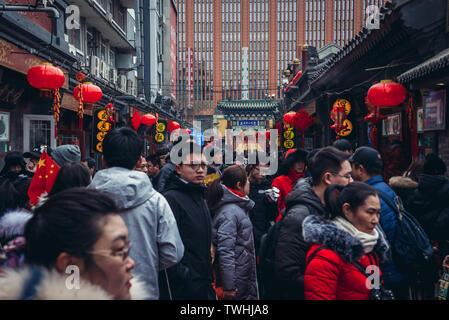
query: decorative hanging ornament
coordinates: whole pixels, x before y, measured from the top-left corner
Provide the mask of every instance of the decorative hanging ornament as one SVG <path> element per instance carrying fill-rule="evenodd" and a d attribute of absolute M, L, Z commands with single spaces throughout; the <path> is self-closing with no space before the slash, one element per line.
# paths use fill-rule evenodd
<path fill-rule="evenodd" d="M 314 118 L 305 110 L 298 110 L 295 115 L 293 122 L 293 126 L 299 131 L 305 132 L 314 122 Z"/>
<path fill-rule="evenodd" d="M 78 109 L 79 123 L 79 127 L 82 131 L 83 127 L 84 104 L 92 104 L 96 103 L 101 99 L 103 94 L 101 89 L 97 86 L 88 81 L 84 83 L 79 83 L 75 88 L 73 92 L 74 98 L 79 102 Z"/>
<path fill-rule="evenodd" d="M 405 100 L 407 92 L 406 88 L 392 80 L 382 80 L 381 83 L 374 84 L 368 91 L 367 95 L 369 100 L 374 106 L 383 107 L 391 107 L 399 105 Z"/>
<path fill-rule="evenodd" d="M 141 117 L 141 124 L 143 124 L 149 127 L 155 124 L 157 120 L 156 117 L 151 114 L 145 114 L 145 115 Z"/>
<path fill-rule="evenodd" d="M 336 104 L 330 112 L 330 117 L 335 123 L 334 125 L 330 126 L 330 128 L 335 130 L 337 134 L 342 130 L 346 128 L 344 124 L 344 122 L 346 119 L 346 115 L 344 106 L 340 104 Z"/>
<path fill-rule="evenodd" d="M 284 123 L 286 124 L 293 125 L 294 118 L 296 114 L 296 113 L 292 111 L 293 112 L 286 113 L 283 118 Z"/>
<path fill-rule="evenodd" d="M 137 109 L 136 108 L 132 118 L 131 123 L 135 131 L 137 131 L 141 123 L 140 116 L 140 115 Z"/>
<path fill-rule="evenodd" d="M 175 130 L 180 128 L 180 124 L 178 122 L 174 121 L 170 121 L 168 124 L 168 132 L 171 133 Z"/>
<path fill-rule="evenodd" d="M 108 103 L 105 108 L 106 113 L 108 118 L 107 121 L 111 123 L 114 123 L 113 114 L 114 116 L 114 111 L 115 111 L 114 107 L 112 103 Z"/>

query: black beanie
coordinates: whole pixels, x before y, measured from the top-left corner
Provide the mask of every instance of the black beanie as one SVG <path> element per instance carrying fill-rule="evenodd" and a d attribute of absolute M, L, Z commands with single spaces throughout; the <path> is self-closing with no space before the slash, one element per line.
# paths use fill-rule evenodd
<path fill-rule="evenodd" d="M 432 153 L 429 153 L 425 158 L 423 170 L 424 175 L 425 174 L 438 175 L 442 175 L 446 172 L 447 168 L 446 165 L 441 158 L 439 158 L 436 154 Z"/>

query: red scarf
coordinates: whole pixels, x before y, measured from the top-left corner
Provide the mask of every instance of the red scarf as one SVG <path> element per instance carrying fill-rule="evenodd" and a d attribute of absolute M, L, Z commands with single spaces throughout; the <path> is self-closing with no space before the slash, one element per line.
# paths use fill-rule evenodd
<path fill-rule="evenodd" d="M 245 198 L 245 196 L 243 194 L 236 190 L 226 187 L 228 190 L 240 197 Z"/>
<path fill-rule="evenodd" d="M 292 182 L 292 186 L 293 185 L 301 178 L 304 178 L 305 176 L 305 174 L 303 173 L 296 173 L 291 167 L 288 174 L 289 175 L 287 175 Z"/>

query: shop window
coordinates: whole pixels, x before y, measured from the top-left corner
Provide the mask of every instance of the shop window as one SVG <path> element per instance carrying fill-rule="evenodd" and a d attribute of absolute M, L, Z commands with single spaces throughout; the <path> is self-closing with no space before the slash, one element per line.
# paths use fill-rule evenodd
<path fill-rule="evenodd" d="M 36 147 L 40 147 L 42 145 L 46 145 L 54 148 L 56 147 L 55 132 L 55 121 L 52 115 L 24 115 L 23 120 L 24 121 L 23 128 L 24 147 L 23 148 L 24 152 L 29 151 Z"/>

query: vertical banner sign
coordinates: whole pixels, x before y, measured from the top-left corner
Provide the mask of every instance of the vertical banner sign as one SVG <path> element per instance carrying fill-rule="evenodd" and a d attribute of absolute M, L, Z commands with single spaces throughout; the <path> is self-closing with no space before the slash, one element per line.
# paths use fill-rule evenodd
<path fill-rule="evenodd" d="M 191 48 L 186 48 L 186 78 L 185 76 L 186 81 L 187 101 L 187 108 L 192 110 L 193 106 L 193 100 L 194 100 L 193 96 L 194 84 L 194 60 L 193 49 Z"/>
<path fill-rule="evenodd" d="M 170 19 L 171 31 L 170 37 L 171 47 L 170 49 L 171 53 L 171 92 L 176 100 L 177 96 L 177 54 L 178 51 L 177 46 L 177 17 L 173 2 L 169 2 L 171 3 L 171 14 Z"/>
<path fill-rule="evenodd" d="M 154 142 L 158 144 L 164 144 L 167 140 L 168 135 L 169 135 L 166 121 L 161 120 L 157 122 L 156 127 L 156 132 L 154 138 Z"/>
<path fill-rule="evenodd" d="M 241 99 L 244 100 L 248 100 L 249 98 L 249 93 L 248 88 L 249 82 L 249 78 L 248 57 L 248 47 L 242 47 L 242 95 Z"/>
<path fill-rule="evenodd" d="M 106 135 L 111 129 L 111 125 L 108 121 L 107 123 L 108 117 L 106 110 L 101 109 L 94 112 L 94 116 L 93 137 L 93 143 L 92 145 L 94 153 L 102 153 L 103 151 L 102 147 L 102 143 Z"/>
<path fill-rule="evenodd" d="M 295 143 L 294 142 L 295 135 L 293 130 L 295 129 L 289 124 L 286 126 L 288 126 L 287 130 L 285 130 L 283 135 L 284 137 L 284 141 L 283 145 L 286 149 L 290 149 L 294 147 Z"/>

